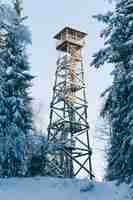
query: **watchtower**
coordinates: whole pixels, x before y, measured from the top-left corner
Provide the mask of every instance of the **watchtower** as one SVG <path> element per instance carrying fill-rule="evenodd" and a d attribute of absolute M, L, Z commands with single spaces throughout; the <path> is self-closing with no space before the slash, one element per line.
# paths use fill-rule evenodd
<path fill-rule="evenodd" d="M 65 27 L 65 28 L 55 35 L 54 37 L 57 41 L 56 45 L 56 49 L 59 53 L 59 58 L 57 61 L 57 67 L 55 75 L 55 81 L 53 89 L 53 94 L 52 101 L 50 107 L 50 120 L 48 128 L 48 141 L 51 147 L 48 154 L 47 168 L 50 174 L 52 173 L 56 176 L 69 177 L 73 177 L 79 174 L 84 172 L 92 178 L 93 176 L 92 171 L 91 156 L 92 152 L 90 147 L 89 138 L 89 125 L 87 119 L 87 104 L 85 90 L 84 71 L 83 66 L 82 49 L 84 46 L 85 42 L 84 40 L 87 34 L 85 33 L 69 27 Z"/>

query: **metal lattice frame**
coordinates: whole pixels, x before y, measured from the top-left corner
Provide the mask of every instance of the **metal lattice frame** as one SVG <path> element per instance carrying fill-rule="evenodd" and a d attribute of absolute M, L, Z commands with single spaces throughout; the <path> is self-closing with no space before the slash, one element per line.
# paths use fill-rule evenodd
<path fill-rule="evenodd" d="M 89 135 L 88 131 L 89 129 L 89 125 L 87 121 L 87 104 L 85 92 L 84 73 L 83 66 L 83 62 L 81 54 L 81 48 L 76 49 L 74 45 L 68 43 L 67 48 L 67 52 L 63 54 L 63 56 L 58 59 L 57 64 L 57 69 L 55 75 L 55 81 L 53 89 L 53 96 L 50 108 L 50 122 L 48 128 L 48 141 L 50 145 L 48 152 L 47 167 L 55 176 L 68 177 L 73 177 L 81 173 L 86 172 L 90 176 L 91 180 L 93 176 L 92 171 L 91 158 L 91 154 L 92 154 L 89 142 Z"/>

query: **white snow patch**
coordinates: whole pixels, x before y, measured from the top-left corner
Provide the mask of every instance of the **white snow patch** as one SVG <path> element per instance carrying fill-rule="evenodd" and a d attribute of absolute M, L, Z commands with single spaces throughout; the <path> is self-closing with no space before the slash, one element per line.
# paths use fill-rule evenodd
<path fill-rule="evenodd" d="M 132 147 L 133 145 L 133 139 L 131 139 L 130 144 Z"/>
<path fill-rule="evenodd" d="M 13 70 L 12 67 L 8 67 L 6 71 L 6 74 L 9 75 L 11 74 Z"/>
<path fill-rule="evenodd" d="M 81 180 L 75 179 L 69 179 L 47 178 L 43 178 L 38 177 L 34 178 L 20 178 L 4 179 L 0 179 L 0 199 L 3 200 L 116 200 L 114 199 L 121 200 L 131 200 L 129 188 L 128 186 L 124 184 L 120 186 L 117 186 L 113 183 L 106 183 L 90 182 L 86 179 Z"/>

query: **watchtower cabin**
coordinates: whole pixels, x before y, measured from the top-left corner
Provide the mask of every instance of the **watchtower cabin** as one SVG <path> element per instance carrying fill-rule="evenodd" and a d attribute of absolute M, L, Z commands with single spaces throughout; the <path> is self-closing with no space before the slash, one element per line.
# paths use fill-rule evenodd
<path fill-rule="evenodd" d="M 71 53 L 70 48 L 71 47 L 78 51 L 79 50 L 83 47 L 85 42 L 84 38 L 85 38 L 87 34 L 84 32 L 79 31 L 75 29 L 68 27 L 66 27 L 63 29 L 58 33 L 54 36 L 54 39 L 58 40 L 56 44 L 56 50 L 62 51 L 65 52 Z"/>

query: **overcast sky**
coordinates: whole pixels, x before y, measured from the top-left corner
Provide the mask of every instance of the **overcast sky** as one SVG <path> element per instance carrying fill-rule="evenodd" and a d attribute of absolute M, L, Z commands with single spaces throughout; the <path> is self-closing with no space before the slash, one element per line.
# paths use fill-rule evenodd
<path fill-rule="evenodd" d="M 102 28 L 102 24 L 97 23 L 92 17 L 93 14 L 106 12 L 112 6 L 107 4 L 104 0 L 95 0 L 91 1 L 87 0 L 36 0 L 24 0 L 24 14 L 29 16 L 28 24 L 32 32 L 32 37 L 33 43 L 31 51 L 32 51 L 31 59 L 32 73 L 37 76 L 36 80 L 34 82 L 34 86 L 32 89 L 32 95 L 35 99 L 36 102 L 41 102 L 41 111 L 43 119 L 43 127 L 45 131 L 48 125 L 49 111 L 49 106 L 52 95 L 52 88 L 54 81 L 54 75 L 56 68 L 56 63 L 57 53 L 55 49 L 55 42 L 53 36 L 62 28 L 67 25 L 77 28 L 88 33 L 88 37 L 86 42 L 85 53 L 85 66 L 87 91 L 88 105 L 88 120 L 90 124 L 90 133 L 92 142 L 93 154 L 93 163 L 95 174 L 99 177 L 103 177 L 103 171 L 105 164 L 102 152 L 100 149 L 102 148 L 101 143 L 97 141 L 95 137 L 96 133 L 95 128 L 98 124 L 97 120 L 101 106 L 101 100 L 100 96 L 101 92 L 111 84 L 111 79 L 110 74 L 111 68 L 110 66 L 106 66 L 101 69 L 97 71 L 89 66 L 93 53 L 103 46 L 103 40 L 98 37 Z"/>

